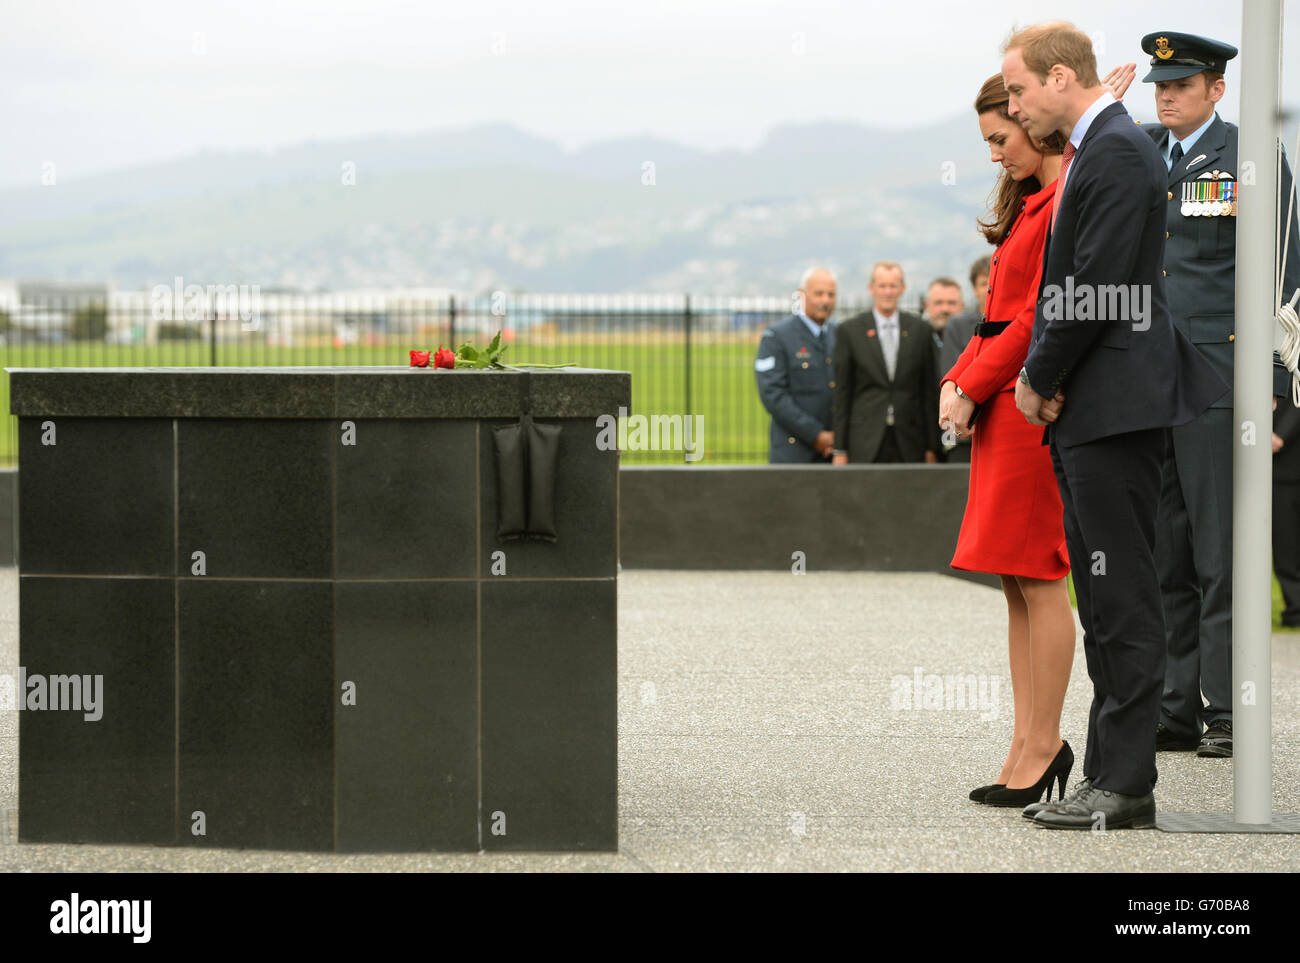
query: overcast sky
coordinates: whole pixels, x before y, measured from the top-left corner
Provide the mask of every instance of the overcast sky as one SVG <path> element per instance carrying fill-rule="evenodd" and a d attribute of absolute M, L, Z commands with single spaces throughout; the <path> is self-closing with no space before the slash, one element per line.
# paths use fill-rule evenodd
<path fill-rule="evenodd" d="M 1145 2 L 1129 0 L 970 2 L 843 0 L 409 0 L 0 0 L 0 123 L 6 148 L 0 152 L 0 187 L 39 183 L 42 162 L 55 161 L 60 180 L 213 149 L 269 149 L 306 140 L 506 122 L 574 147 L 614 136 L 649 134 L 708 148 L 751 147 L 775 124 L 828 119 L 895 127 L 930 123 L 967 110 L 981 82 L 999 67 L 998 45 L 1012 27 L 1054 16 L 1071 20 L 1094 37 L 1103 68 L 1124 61 L 1148 62 L 1137 43 L 1146 31 L 1177 29 L 1240 44 L 1240 0 Z M 1135 114 L 1152 117 L 1150 87 L 1137 84 L 1126 100 Z M 1230 66 L 1223 115 L 1235 120 L 1238 70 Z M 1287 76 L 1283 104 L 1300 108 L 1300 76 Z M 1300 52 L 1300 24 L 1287 23 L 1288 48 Z"/>

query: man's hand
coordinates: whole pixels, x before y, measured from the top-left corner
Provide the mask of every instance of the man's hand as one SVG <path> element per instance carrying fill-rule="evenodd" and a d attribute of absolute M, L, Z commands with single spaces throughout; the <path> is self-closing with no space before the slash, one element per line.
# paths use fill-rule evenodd
<path fill-rule="evenodd" d="M 1042 419 L 1040 413 L 1046 400 L 1031 387 L 1018 379 L 1015 386 L 1015 401 L 1018 409 L 1026 418 L 1029 423 L 1038 426 L 1045 426 L 1049 423 Z"/>
<path fill-rule="evenodd" d="M 1135 77 L 1136 69 L 1136 64 L 1131 62 L 1114 68 L 1102 80 L 1102 85 L 1108 88 L 1117 100 L 1121 100 Z"/>
<path fill-rule="evenodd" d="M 847 452 L 833 455 L 832 464 L 835 465 L 847 465 L 849 462 L 849 458 Z"/>
<path fill-rule="evenodd" d="M 834 433 L 829 430 L 823 430 L 818 435 L 815 441 L 814 447 L 818 454 L 824 457 L 830 454 L 834 445 Z"/>
<path fill-rule="evenodd" d="M 932 450 L 927 450 L 924 454 L 925 463 L 930 464 L 934 464 L 938 463 L 938 457 L 936 452 Z"/>
<path fill-rule="evenodd" d="M 1044 401 L 1040 409 L 1039 416 L 1047 423 L 1053 423 L 1058 419 L 1065 400 L 1063 393 L 1058 392 L 1054 399 Z"/>
<path fill-rule="evenodd" d="M 1279 435 L 1274 432 L 1272 435 L 1272 452 L 1275 454 L 1279 452 L 1284 445 L 1284 440 Z"/>

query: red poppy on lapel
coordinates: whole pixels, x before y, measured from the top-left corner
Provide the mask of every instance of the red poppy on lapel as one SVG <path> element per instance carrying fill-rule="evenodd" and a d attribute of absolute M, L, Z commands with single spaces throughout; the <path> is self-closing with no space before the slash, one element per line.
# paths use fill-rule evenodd
<path fill-rule="evenodd" d="M 868 329 L 867 336 L 870 337 L 876 337 L 876 329 Z"/>

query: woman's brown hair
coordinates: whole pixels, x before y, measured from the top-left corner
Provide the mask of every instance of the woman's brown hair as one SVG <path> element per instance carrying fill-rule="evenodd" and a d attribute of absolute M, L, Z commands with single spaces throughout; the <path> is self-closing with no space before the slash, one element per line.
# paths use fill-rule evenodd
<path fill-rule="evenodd" d="M 1005 238 L 1021 209 L 1024 198 L 1042 188 L 1036 178 L 1030 177 L 1018 182 L 1003 168 L 989 198 L 989 218 L 977 221 L 978 227 L 990 244 L 997 245 Z M 1004 119 L 1011 120 L 1008 109 L 1009 99 L 1001 74 L 995 74 L 984 83 L 974 103 L 976 114 L 995 112 Z M 1031 145 L 1042 154 L 1063 154 L 1065 138 L 1055 130 L 1043 141 L 1030 137 Z"/>

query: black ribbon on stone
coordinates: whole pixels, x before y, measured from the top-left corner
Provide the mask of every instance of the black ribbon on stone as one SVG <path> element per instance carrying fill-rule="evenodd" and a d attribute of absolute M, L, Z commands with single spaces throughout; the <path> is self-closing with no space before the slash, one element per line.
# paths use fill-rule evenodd
<path fill-rule="evenodd" d="M 515 424 L 498 426 L 493 429 L 496 460 L 498 505 L 497 537 L 504 541 L 517 540 L 556 541 L 554 495 L 561 426 L 536 423 L 531 414 L 531 373 L 523 370 L 520 374 L 520 421 Z"/>

